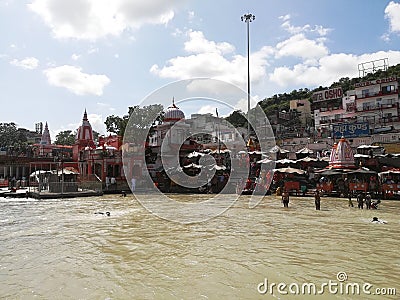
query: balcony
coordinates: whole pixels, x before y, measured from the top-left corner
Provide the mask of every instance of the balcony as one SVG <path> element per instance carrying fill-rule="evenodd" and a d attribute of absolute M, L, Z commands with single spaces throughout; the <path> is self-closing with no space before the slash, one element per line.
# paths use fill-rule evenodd
<path fill-rule="evenodd" d="M 372 127 L 376 126 L 377 125 L 390 125 L 394 123 L 400 122 L 400 118 L 399 116 L 387 117 L 378 117 L 378 116 L 375 118 L 366 118 L 362 120 L 359 120 L 359 122 L 367 122 L 371 125 L 373 125 Z"/>
<path fill-rule="evenodd" d="M 349 117 L 347 118 L 332 119 L 328 120 L 320 120 L 320 123 L 321 125 L 325 124 L 329 124 L 344 123 L 356 122 L 356 117 Z"/>
<path fill-rule="evenodd" d="M 343 110 L 343 107 L 341 106 L 334 106 L 336 107 L 331 107 L 325 108 L 327 107 L 322 107 L 320 108 L 320 112 L 329 112 L 339 110 Z"/>
<path fill-rule="evenodd" d="M 374 105 L 370 105 L 362 109 L 356 108 L 356 112 L 365 112 L 377 110 L 389 109 L 394 108 L 398 108 L 399 104 L 397 103 L 393 103 L 395 104 L 386 104 Z"/>
<path fill-rule="evenodd" d="M 393 90 L 395 91 L 385 92 L 380 91 L 378 92 L 372 92 L 366 93 L 363 95 L 355 95 L 356 99 L 364 99 L 369 98 L 382 96 L 389 95 L 398 94 L 398 89 Z"/>

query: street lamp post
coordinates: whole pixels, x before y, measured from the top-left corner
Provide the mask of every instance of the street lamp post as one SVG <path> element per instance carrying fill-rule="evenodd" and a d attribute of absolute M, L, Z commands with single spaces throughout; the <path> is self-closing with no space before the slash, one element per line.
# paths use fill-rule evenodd
<path fill-rule="evenodd" d="M 247 93 L 248 101 L 248 110 L 247 114 L 248 124 L 248 136 L 250 139 L 250 48 L 249 29 L 249 25 L 254 19 L 255 21 L 255 16 L 252 14 L 243 14 L 245 15 L 241 16 L 241 20 L 247 23 L 247 73 L 248 89 Z"/>

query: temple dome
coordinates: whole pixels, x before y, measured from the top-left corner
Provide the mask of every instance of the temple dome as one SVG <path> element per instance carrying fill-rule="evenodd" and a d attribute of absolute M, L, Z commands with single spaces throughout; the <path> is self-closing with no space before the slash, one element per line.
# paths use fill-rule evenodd
<path fill-rule="evenodd" d="M 165 112 L 164 117 L 164 121 L 168 122 L 169 121 L 178 121 L 185 118 L 185 116 L 182 110 L 179 109 L 175 104 L 173 98 L 173 102 L 171 106 L 169 106 Z"/>
<path fill-rule="evenodd" d="M 337 144 L 335 144 L 332 148 L 331 152 L 329 165 L 333 168 L 355 168 L 355 163 L 353 151 L 348 141 L 343 137 L 342 137 Z"/>

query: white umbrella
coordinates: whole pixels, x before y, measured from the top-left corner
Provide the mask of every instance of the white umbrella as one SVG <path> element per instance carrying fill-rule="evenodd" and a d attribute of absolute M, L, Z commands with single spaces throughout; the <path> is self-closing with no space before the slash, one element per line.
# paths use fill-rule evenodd
<path fill-rule="evenodd" d="M 30 177 L 34 177 L 39 175 L 42 174 L 52 174 L 52 171 L 41 170 L 37 170 L 30 174 Z"/>
<path fill-rule="evenodd" d="M 186 168 L 202 168 L 202 166 L 201 165 L 197 165 L 197 164 L 192 163 L 183 167 Z"/>
<path fill-rule="evenodd" d="M 295 164 L 296 162 L 296 161 L 288 159 L 280 159 L 282 160 L 277 160 L 276 163 L 283 164 Z"/>
<path fill-rule="evenodd" d="M 203 156 L 206 154 L 198 152 L 195 151 L 190 153 L 186 156 L 189 158 L 197 157 L 199 156 Z"/>
<path fill-rule="evenodd" d="M 224 166 L 213 165 L 210 169 L 211 171 L 212 169 L 219 170 L 226 170 L 226 167 Z"/>
<path fill-rule="evenodd" d="M 266 158 L 258 161 L 256 162 L 258 163 L 262 163 L 260 164 L 266 163 L 270 163 L 275 162 L 273 160 Z"/>
<path fill-rule="evenodd" d="M 300 159 L 297 160 L 297 162 L 307 162 L 316 161 L 320 161 L 316 158 L 307 157 Z"/>
<path fill-rule="evenodd" d="M 312 154 L 313 152 L 314 151 L 306 147 L 304 148 L 303 148 L 297 151 L 296 154 Z"/>
<path fill-rule="evenodd" d="M 288 168 L 284 168 L 274 169 L 275 172 L 286 173 L 296 173 L 301 175 L 306 173 L 304 172 L 306 171 L 302 171 L 304 170 L 289 167 Z"/>

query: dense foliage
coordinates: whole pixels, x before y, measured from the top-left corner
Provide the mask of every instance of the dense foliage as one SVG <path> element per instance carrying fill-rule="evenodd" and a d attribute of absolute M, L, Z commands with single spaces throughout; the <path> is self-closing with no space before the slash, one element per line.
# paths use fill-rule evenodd
<path fill-rule="evenodd" d="M 73 145 L 75 142 L 75 134 L 70 130 L 66 130 L 58 133 L 56 136 L 55 144 L 60 145 Z"/>
<path fill-rule="evenodd" d="M 107 117 L 105 123 L 107 131 L 114 133 L 120 136 L 124 136 L 126 130 L 128 125 L 131 133 L 131 139 L 134 139 L 135 136 L 138 137 L 138 134 L 141 133 L 145 134 L 151 127 L 155 122 L 162 120 L 163 114 L 163 106 L 159 104 L 150 105 L 141 107 L 137 105 L 138 106 L 129 107 L 128 114 L 121 117 L 113 115 Z"/>

